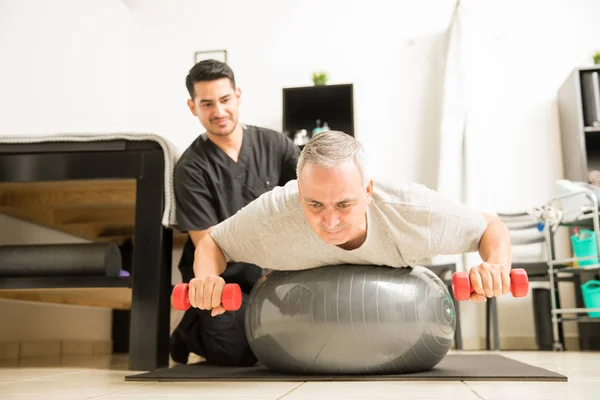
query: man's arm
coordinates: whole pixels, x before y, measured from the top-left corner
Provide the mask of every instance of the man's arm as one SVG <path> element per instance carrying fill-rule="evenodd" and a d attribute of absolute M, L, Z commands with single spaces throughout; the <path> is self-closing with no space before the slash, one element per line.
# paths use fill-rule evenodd
<path fill-rule="evenodd" d="M 222 274 L 225 270 L 227 262 L 244 262 L 260 266 L 264 264 L 266 252 L 262 239 L 262 231 L 268 227 L 270 219 L 282 213 L 282 208 L 286 206 L 283 194 L 284 188 L 277 187 L 261 196 L 248 204 L 233 215 L 225 220 L 208 229 L 206 234 L 199 241 L 195 251 L 194 272 L 196 277 Z"/>
<path fill-rule="evenodd" d="M 199 230 L 189 230 L 188 233 L 193 243 L 195 248 L 197 248 L 200 241 L 202 239 L 209 233 L 209 229 Z"/>
<path fill-rule="evenodd" d="M 497 217 L 484 213 L 459 203 L 431 190 L 427 190 L 431 212 L 430 228 L 431 232 L 431 238 L 429 256 L 478 252 L 484 262 L 469 269 L 469 279 L 474 291 L 471 295 L 471 300 L 482 301 L 489 297 L 498 296 L 509 293 L 510 287 L 510 272 L 512 259 L 510 237 L 508 229 Z"/>
<path fill-rule="evenodd" d="M 211 311 L 211 315 L 215 316 L 225 312 L 224 308 L 220 305 L 222 292 L 225 285 L 224 279 L 220 276 L 225 270 L 228 261 L 238 261 L 261 265 L 265 254 L 260 234 L 262 227 L 261 222 L 269 216 L 270 209 L 263 205 L 271 200 L 264 199 L 271 196 L 272 191 L 266 193 L 243 208 L 231 217 L 208 229 L 207 233 L 199 241 L 195 251 L 194 262 L 194 278 L 190 281 L 189 292 L 190 303 L 193 307 Z"/>
<path fill-rule="evenodd" d="M 189 284 L 189 298 L 191 306 L 197 308 L 204 310 L 212 310 L 211 315 L 216 316 L 225 312 L 224 308 L 221 304 L 222 293 L 225 286 L 225 281 L 220 275 L 226 270 L 226 262 L 225 257 L 220 248 L 210 235 L 210 227 L 197 244 L 194 255 L 194 275 Z"/>
<path fill-rule="evenodd" d="M 482 212 L 487 223 L 487 227 L 481 239 L 479 249 L 479 253 L 483 261 L 494 264 L 501 264 L 506 265 L 510 268 L 512 261 L 512 250 L 509 230 L 507 228 L 504 223 L 502 223 L 498 217 L 483 213 Z"/>
<path fill-rule="evenodd" d="M 209 229 L 209 234 L 205 236 L 199 244 L 201 248 L 196 251 L 197 256 L 202 251 L 208 251 L 205 261 L 209 263 L 205 270 L 220 271 L 222 267 L 222 262 L 243 262 L 260 266 L 264 263 L 266 253 L 262 239 L 262 231 L 268 225 L 267 221 L 277 213 L 272 205 L 274 198 L 284 189 L 278 187 L 265 193 L 248 204 L 230 217 Z M 200 267 L 204 271 L 205 267 Z"/>
<path fill-rule="evenodd" d="M 509 229 L 496 217 L 488 214 L 482 213 L 487 223 L 487 227 L 481 238 L 478 251 L 480 256 L 484 262 L 482 264 L 472 267 L 469 272 L 469 278 L 474 291 L 471 295 L 471 300 L 478 301 L 485 301 L 486 298 L 507 294 L 510 290 L 510 274 L 512 259 L 512 252 Z"/>
<path fill-rule="evenodd" d="M 200 239 L 196 245 L 194 257 L 194 273 L 195 277 L 214 276 L 220 276 L 225 271 L 227 263 L 223 252 L 215 240 L 211 237 L 210 232 L 212 228 L 210 228 L 204 231 Z"/>

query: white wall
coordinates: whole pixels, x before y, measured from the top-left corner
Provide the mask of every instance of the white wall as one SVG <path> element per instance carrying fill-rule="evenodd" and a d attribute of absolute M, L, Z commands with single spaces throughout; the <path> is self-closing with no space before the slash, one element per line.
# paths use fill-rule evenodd
<path fill-rule="evenodd" d="M 130 79 L 128 66 L 131 17 L 124 2 L 116 0 L 108 1 L 83 1 L 71 0 L 49 1 L 25 0 L 5 0 L 0 2 L 0 46 L 2 57 L 0 80 L 2 117 L 0 123 L 0 134 L 45 133 L 75 131 L 110 131 L 127 129 L 129 98 L 128 84 Z"/>
<path fill-rule="evenodd" d="M 444 31 L 449 21 L 453 4 L 452 0 L 432 0 L 416 2 L 358 1 L 240 1 L 224 2 L 190 1 L 178 2 L 179 7 L 164 1 L 131 0 L 127 2 L 133 15 L 135 44 L 131 54 L 132 85 L 132 113 L 137 129 L 158 131 L 172 139 L 175 144 L 182 146 L 192 140 L 201 129 L 186 108 L 184 78 L 193 64 L 193 53 L 197 51 L 227 48 L 229 60 L 243 93 L 242 119 L 248 123 L 263 125 L 275 129 L 282 129 L 282 87 L 312 84 L 311 77 L 314 70 L 324 70 L 329 73 L 332 83 L 353 83 L 355 96 L 355 133 L 385 163 L 374 164 L 375 170 L 388 179 L 403 177 L 434 182 L 436 170 L 421 160 L 427 159 L 427 150 L 435 140 L 436 128 L 439 123 L 439 106 L 436 96 L 439 90 L 443 61 Z"/>
<path fill-rule="evenodd" d="M 0 134 L 48 133 L 70 131 L 146 131 L 162 134 L 182 150 L 203 130 L 186 108 L 185 76 L 192 65 L 194 51 L 226 48 L 243 94 L 242 121 L 281 130 L 281 87 L 310 84 L 313 70 L 327 70 L 333 83 L 349 82 L 355 85 L 356 135 L 376 157 L 373 169 L 384 180 L 410 178 L 435 187 L 446 29 L 455 3 L 451 0 L 405 1 L 242 1 L 216 2 L 187 0 L 175 2 L 143 0 L 58 0 L 46 2 L 30 0 L 0 0 L 0 111 Z M 471 40 L 476 54 L 473 72 L 475 106 L 470 114 L 469 203 L 486 210 L 519 209 L 544 202 L 552 192 L 554 179 L 561 176 L 555 92 L 574 66 L 588 64 L 600 33 L 600 3 L 594 0 L 554 1 L 544 3 L 490 0 L 477 2 L 464 0 L 478 35 Z M 528 309 L 521 319 L 502 313 L 502 333 L 513 336 L 534 335 Z M 481 308 L 467 306 L 466 336 L 482 336 Z M 512 313 L 522 301 L 502 299 L 502 308 Z"/>

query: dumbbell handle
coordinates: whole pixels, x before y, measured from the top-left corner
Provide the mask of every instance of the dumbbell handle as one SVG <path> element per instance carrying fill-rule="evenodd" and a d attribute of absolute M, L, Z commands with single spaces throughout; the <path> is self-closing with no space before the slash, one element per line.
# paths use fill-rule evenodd
<path fill-rule="evenodd" d="M 240 286 L 236 284 L 226 284 L 223 289 L 221 300 L 223 308 L 227 311 L 236 311 L 240 309 L 242 302 L 242 295 Z M 176 310 L 188 310 L 191 306 L 189 298 L 189 284 L 185 283 L 180 283 L 174 287 L 172 295 L 172 302 Z"/>
<path fill-rule="evenodd" d="M 468 272 L 457 272 L 453 274 L 452 285 L 454 294 L 457 300 L 465 300 L 469 299 L 474 290 L 470 283 Z M 524 269 L 512 269 L 510 272 L 510 290 L 514 298 L 515 297 L 523 297 L 527 295 L 529 288 L 528 276 Z"/>

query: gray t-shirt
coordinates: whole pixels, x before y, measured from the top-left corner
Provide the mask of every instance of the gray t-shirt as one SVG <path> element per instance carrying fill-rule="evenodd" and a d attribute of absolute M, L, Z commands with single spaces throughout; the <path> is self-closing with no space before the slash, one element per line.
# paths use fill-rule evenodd
<path fill-rule="evenodd" d="M 266 269 L 281 270 L 300 270 L 336 264 L 360 264 L 396 267 L 417 266 L 422 260 L 438 255 L 461 254 L 478 250 L 480 240 L 487 225 L 483 215 L 478 211 L 457 203 L 420 184 L 408 182 L 392 187 L 374 182 L 372 201 L 367 209 L 367 236 L 365 241 L 358 249 L 348 250 L 325 243 L 310 228 L 303 213 L 296 180 L 291 180 L 284 186 L 277 187 L 261 196 L 212 229 L 211 235 L 221 248 L 227 261 L 248 262 Z"/>

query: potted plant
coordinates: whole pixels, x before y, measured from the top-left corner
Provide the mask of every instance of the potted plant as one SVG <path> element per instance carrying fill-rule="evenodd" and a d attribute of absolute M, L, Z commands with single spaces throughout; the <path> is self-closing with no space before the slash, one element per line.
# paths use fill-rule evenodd
<path fill-rule="evenodd" d="M 595 52 L 593 56 L 594 64 L 600 64 L 600 51 L 596 51 L 598 52 Z"/>
<path fill-rule="evenodd" d="M 319 85 L 326 85 L 328 78 L 327 74 L 323 72 L 317 73 L 318 72 L 314 72 L 313 75 L 313 79 L 314 85 L 318 86 Z"/>

